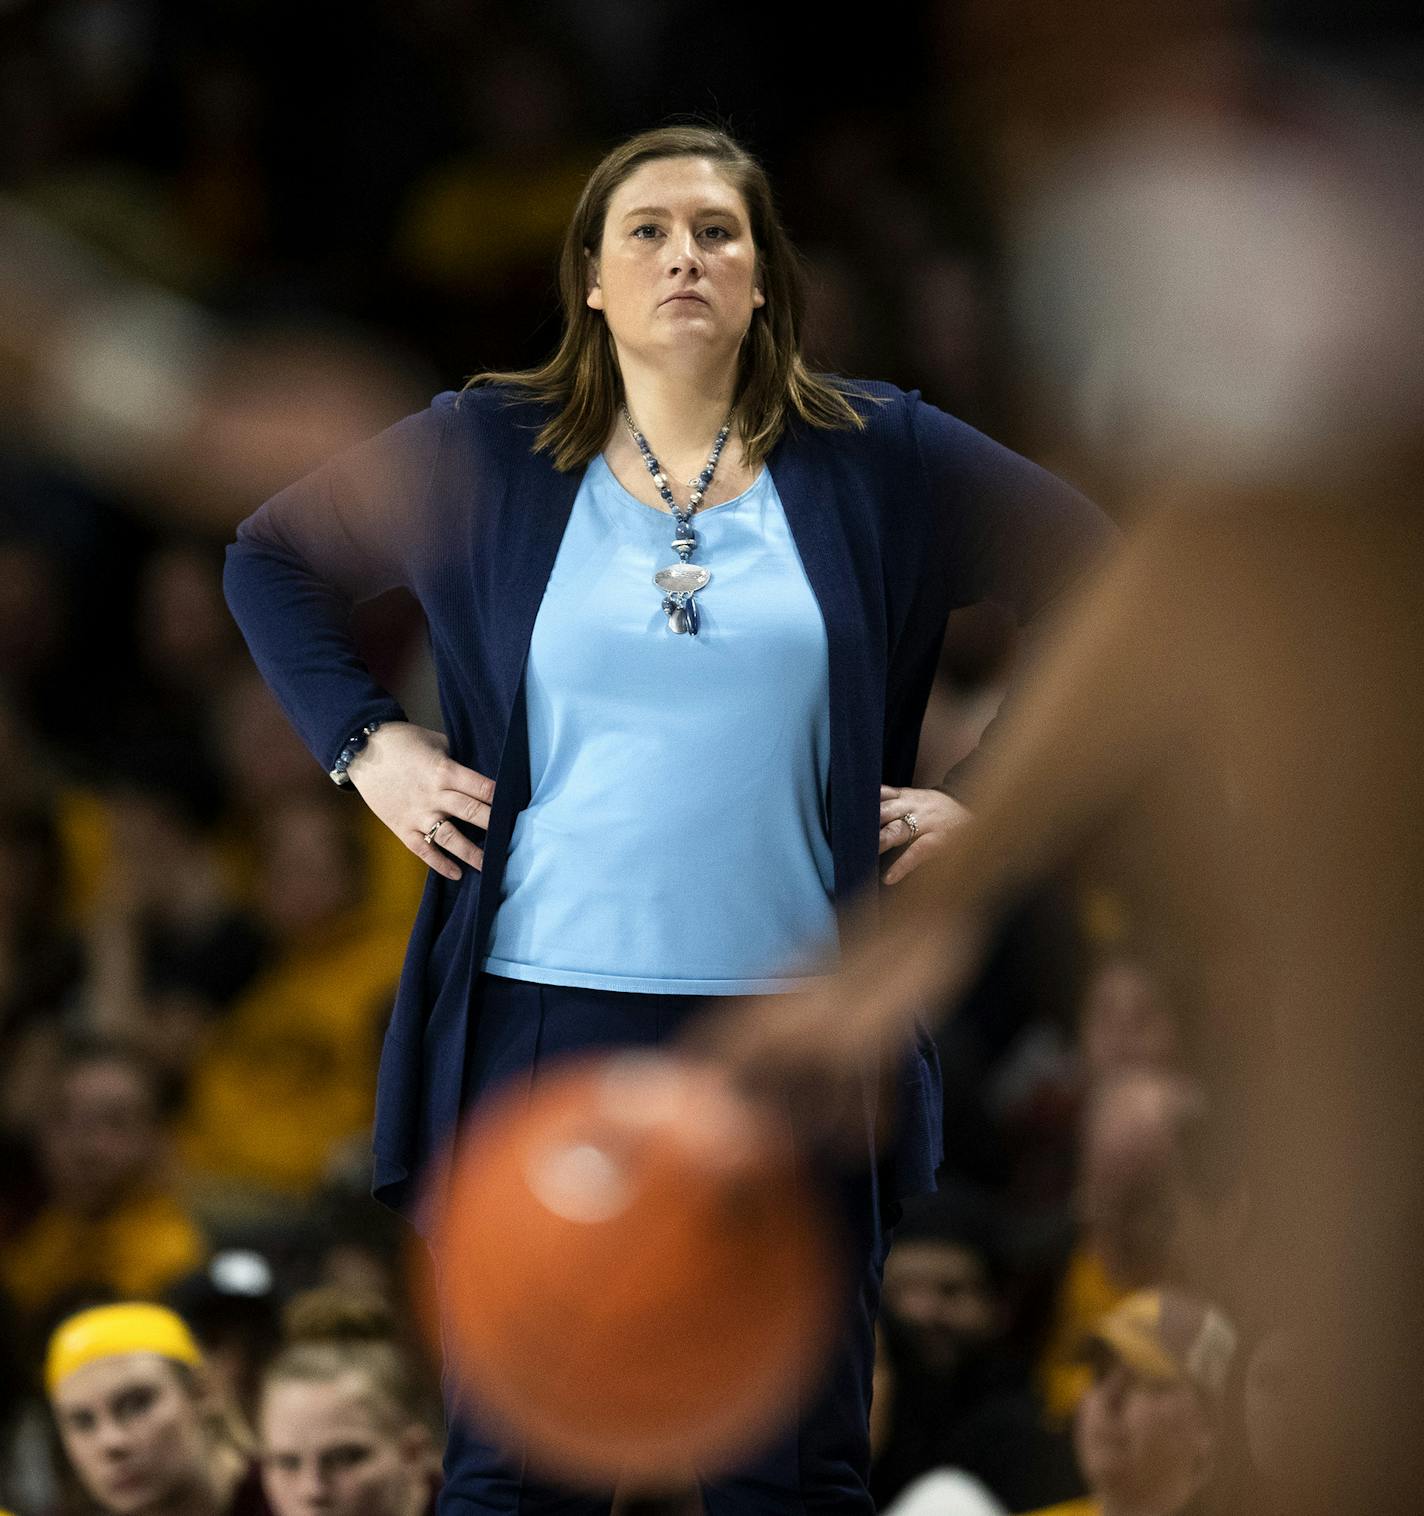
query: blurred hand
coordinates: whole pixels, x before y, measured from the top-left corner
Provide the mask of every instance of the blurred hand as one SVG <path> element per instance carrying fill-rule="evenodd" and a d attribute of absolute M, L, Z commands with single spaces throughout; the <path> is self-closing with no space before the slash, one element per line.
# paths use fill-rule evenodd
<path fill-rule="evenodd" d="M 898 847 L 904 849 L 883 874 L 883 884 L 895 885 L 944 847 L 950 832 L 969 818 L 970 813 L 966 807 L 937 790 L 883 786 L 880 790 L 880 819 L 879 850 L 881 854 Z M 915 818 L 916 830 L 912 830 L 904 819 L 909 814 Z"/>
<path fill-rule="evenodd" d="M 869 925 L 850 933 L 839 970 L 812 988 L 738 1001 L 728 1009 L 711 1012 L 688 1032 L 693 1051 L 722 1063 L 742 1089 L 787 1104 L 805 1131 L 840 1146 L 863 1149 L 865 1136 L 863 1094 L 866 1075 L 876 1075 L 886 1060 L 912 1044 L 917 1018 L 936 1013 L 966 983 L 979 960 L 982 931 L 977 920 L 961 914 L 942 919 L 932 931 L 920 930 L 913 916 L 881 931 Z"/>
<path fill-rule="evenodd" d="M 457 881 L 463 874 L 455 859 L 481 870 L 485 852 L 462 833 L 456 821 L 487 830 L 494 791 L 493 780 L 450 759 L 446 735 L 408 722 L 387 722 L 371 735 L 348 767 L 348 776 L 371 810 L 413 853 L 446 878 Z M 425 837 L 436 822 L 443 822 L 431 843 Z"/>

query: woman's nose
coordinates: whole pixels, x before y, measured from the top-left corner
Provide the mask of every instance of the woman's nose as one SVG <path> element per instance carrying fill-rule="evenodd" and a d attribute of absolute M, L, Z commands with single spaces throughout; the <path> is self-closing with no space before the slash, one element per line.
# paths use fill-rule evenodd
<path fill-rule="evenodd" d="M 700 273 L 701 263 L 694 233 L 690 229 L 685 232 L 675 233 L 669 240 L 670 272 L 680 273 L 690 268 L 696 268 Z"/>

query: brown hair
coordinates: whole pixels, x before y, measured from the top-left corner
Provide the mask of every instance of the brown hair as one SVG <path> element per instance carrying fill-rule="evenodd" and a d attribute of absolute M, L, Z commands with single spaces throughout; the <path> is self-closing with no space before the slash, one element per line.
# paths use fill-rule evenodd
<path fill-rule="evenodd" d="M 366 1381 L 370 1409 L 392 1434 L 424 1419 L 423 1397 L 409 1359 L 397 1341 L 394 1317 L 388 1305 L 376 1296 L 353 1296 L 345 1291 L 322 1287 L 294 1296 L 283 1315 L 285 1345 L 264 1371 L 263 1394 L 278 1382 L 329 1383 L 354 1372 Z"/>
<path fill-rule="evenodd" d="M 809 370 L 799 348 L 806 300 L 803 264 L 778 218 L 766 170 L 726 132 L 713 127 L 678 125 L 643 132 L 610 151 L 589 176 L 566 233 L 559 264 L 559 287 L 565 327 L 558 349 L 545 364 L 532 370 L 485 372 L 468 382 L 510 384 L 555 407 L 556 413 L 539 431 L 533 450 L 552 452 L 555 468 L 565 472 L 588 463 L 604 446 L 622 398 L 622 383 L 612 339 L 601 313 L 586 306 L 587 259 L 600 249 L 608 205 L 615 190 L 643 163 L 666 158 L 695 157 L 710 160 L 742 196 L 749 214 L 764 305 L 755 309 L 742 349 L 736 386 L 737 428 L 748 464 L 762 463 L 792 417 L 818 428 L 864 428 L 865 421 L 849 400 L 850 391 Z"/>

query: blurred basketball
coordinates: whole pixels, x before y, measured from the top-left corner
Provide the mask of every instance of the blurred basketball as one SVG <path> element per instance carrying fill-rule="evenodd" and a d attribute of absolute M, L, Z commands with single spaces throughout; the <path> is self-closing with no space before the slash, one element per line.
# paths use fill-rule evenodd
<path fill-rule="evenodd" d="M 775 1438 L 817 1386 L 833 1340 L 839 1283 L 826 1219 L 793 1163 L 788 1130 L 772 1116 L 739 1097 L 716 1072 L 661 1053 L 635 1052 L 573 1060 L 527 1087 L 493 1099 L 462 1135 L 450 1169 L 449 1200 L 437 1246 L 443 1283 L 446 1349 L 452 1368 L 480 1409 L 526 1446 L 530 1459 L 556 1475 L 592 1482 L 663 1479 L 727 1469 Z"/>

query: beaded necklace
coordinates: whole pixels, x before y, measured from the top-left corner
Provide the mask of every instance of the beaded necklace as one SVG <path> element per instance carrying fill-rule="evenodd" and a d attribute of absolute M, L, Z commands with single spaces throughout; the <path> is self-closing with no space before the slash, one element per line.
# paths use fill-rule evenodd
<path fill-rule="evenodd" d="M 642 433 L 637 429 L 625 404 L 622 408 L 622 416 L 639 449 L 646 467 L 675 520 L 675 536 L 671 545 L 678 554 L 680 562 L 658 570 L 653 582 L 664 592 L 662 606 L 672 632 L 697 636 L 700 618 L 694 595 L 711 579 L 707 568 L 688 562 L 698 540 L 690 520 L 709 488 L 722 450 L 731 429 L 731 414 L 716 436 L 707 464 L 699 475 L 687 482 L 691 493 L 686 507 L 676 504 L 665 473 Z"/>

